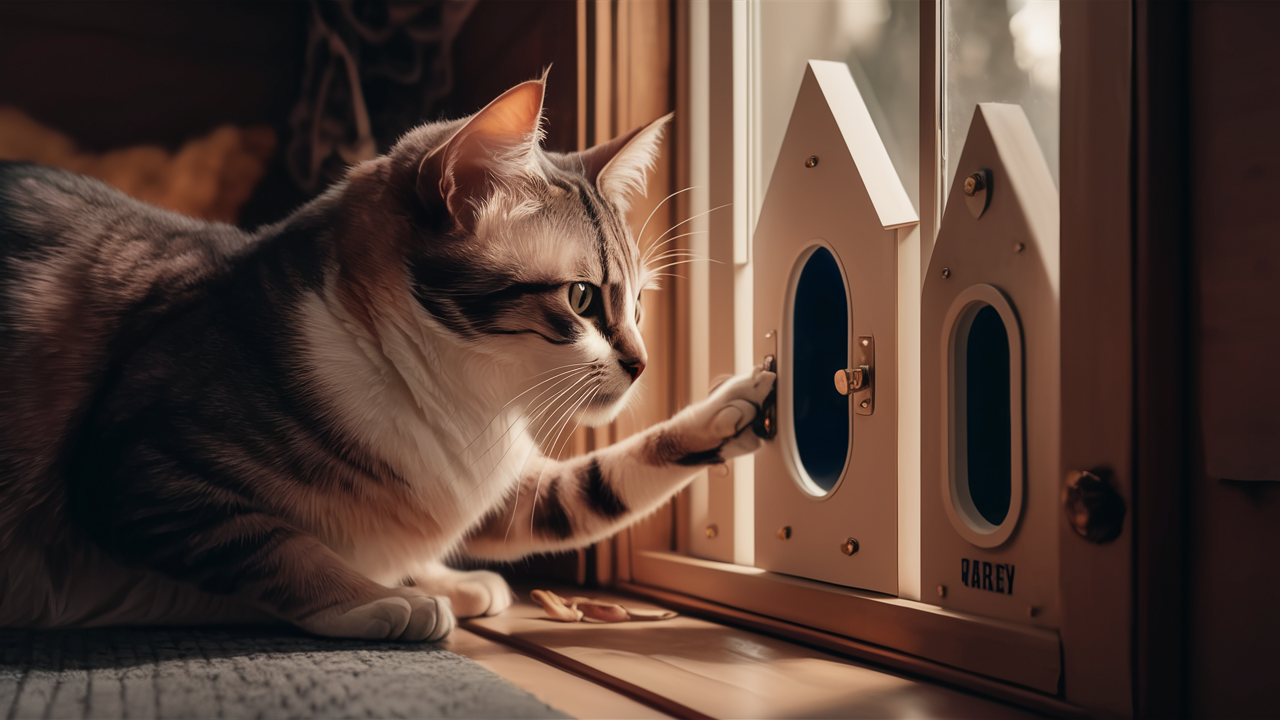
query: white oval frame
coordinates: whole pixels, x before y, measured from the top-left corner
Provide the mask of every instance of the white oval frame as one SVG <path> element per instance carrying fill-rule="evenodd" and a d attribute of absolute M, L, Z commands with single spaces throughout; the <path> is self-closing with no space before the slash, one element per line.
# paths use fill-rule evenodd
<path fill-rule="evenodd" d="M 953 526 L 964 539 L 977 547 L 994 548 L 1006 542 L 1016 529 L 1022 513 L 1025 485 L 1023 387 L 1023 339 L 1015 310 L 1004 294 L 996 286 L 979 284 L 964 289 L 951 304 L 942 327 L 942 376 L 941 440 L 943 444 L 941 489 L 944 507 Z M 963 403 L 966 384 L 957 382 L 965 373 L 963 346 L 973 319 L 982 306 L 994 307 L 1003 322 L 1009 339 L 1011 455 L 1011 493 L 1009 511 L 1001 524 L 995 526 L 980 515 L 967 492 L 960 492 L 961 478 L 967 491 L 967 446 L 964 435 L 964 423 L 957 421 Z"/>
<path fill-rule="evenodd" d="M 806 498 L 816 501 L 823 501 L 833 497 L 842 486 L 848 476 L 853 454 L 853 432 L 854 420 L 851 401 L 847 404 L 850 420 L 845 462 L 836 481 L 829 490 L 824 490 L 810 477 L 805 469 L 796 444 L 793 405 L 792 347 L 794 307 L 794 296 L 800 276 L 809 259 L 818 248 L 824 248 L 830 252 L 839 269 L 844 287 L 848 325 L 848 344 L 846 350 L 846 367 L 853 350 L 853 312 L 849 278 L 839 254 L 834 247 L 821 238 L 814 238 L 796 256 L 786 285 L 781 334 L 778 339 L 779 369 L 777 406 L 779 427 L 786 428 L 781 434 L 783 457 L 793 480 Z"/>

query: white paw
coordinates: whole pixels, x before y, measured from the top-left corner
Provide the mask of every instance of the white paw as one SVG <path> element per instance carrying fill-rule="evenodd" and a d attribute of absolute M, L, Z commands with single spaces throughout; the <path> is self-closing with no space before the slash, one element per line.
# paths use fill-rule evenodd
<path fill-rule="evenodd" d="M 514 595 L 506 581 L 498 574 L 490 571 L 478 570 L 479 571 L 461 572 L 449 578 L 448 583 L 438 588 L 452 600 L 455 611 L 459 617 L 489 616 L 498 614 L 511 606 L 514 600 Z"/>
<path fill-rule="evenodd" d="M 447 637 L 456 626 L 456 619 L 451 606 L 451 598 L 440 596 L 416 596 L 407 598 L 412 608 L 412 614 L 406 628 L 395 638 L 404 641 L 436 641 Z"/>
<path fill-rule="evenodd" d="M 760 446 L 761 440 L 749 429 L 762 404 L 772 390 L 777 375 L 758 366 L 750 373 L 735 377 L 720 385 L 706 400 L 690 409 L 694 411 L 688 419 L 693 433 L 705 436 L 704 444 L 720 446 L 720 457 L 725 460 L 752 452 Z"/>
<path fill-rule="evenodd" d="M 324 613 L 296 623 L 303 629 L 316 634 L 329 637 L 380 640 L 394 639 L 403 640 L 438 640 L 448 635 L 456 624 L 448 598 L 417 595 L 382 598 L 343 612 Z"/>

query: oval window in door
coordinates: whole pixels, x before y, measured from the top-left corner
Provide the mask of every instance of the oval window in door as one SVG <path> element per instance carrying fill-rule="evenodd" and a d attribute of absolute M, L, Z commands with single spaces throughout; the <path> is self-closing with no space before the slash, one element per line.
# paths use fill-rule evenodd
<path fill-rule="evenodd" d="M 807 478 L 800 483 L 810 494 L 825 495 L 832 490 L 842 475 L 850 450 L 850 420 L 849 399 L 836 390 L 833 380 L 834 372 L 848 367 L 849 329 L 848 297 L 842 272 L 835 258 L 827 248 L 819 246 L 800 259 L 802 266 L 794 286 L 791 332 L 792 424 L 798 464 Z"/>
<path fill-rule="evenodd" d="M 964 340 L 964 415 L 966 447 L 965 487 L 974 510 L 992 526 L 1000 526 L 1007 517 L 1012 493 L 1012 472 L 1009 338 L 1003 322 L 994 306 L 982 304 L 973 315 Z"/>
<path fill-rule="evenodd" d="M 1016 527 L 1021 511 L 1023 490 L 1022 367 L 1023 351 L 1021 333 L 1013 306 L 999 289 L 986 284 L 966 287 L 953 302 L 944 325 L 948 371 L 944 377 L 950 408 L 945 414 L 943 439 L 950 447 L 943 488 L 948 513 L 954 527 L 969 542 L 980 547 L 996 547 L 1008 539 Z"/>

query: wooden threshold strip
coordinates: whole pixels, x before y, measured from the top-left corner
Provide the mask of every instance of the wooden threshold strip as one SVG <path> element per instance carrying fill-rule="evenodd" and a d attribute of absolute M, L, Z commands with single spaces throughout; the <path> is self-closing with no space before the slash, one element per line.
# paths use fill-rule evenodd
<path fill-rule="evenodd" d="M 551 665 L 595 683 L 617 693 L 674 717 L 696 720 L 715 720 L 711 717 L 675 701 L 604 672 L 533 641 L 488 627 L 477 619 L 460 621 L 460 626 L 475 634 L 505 645 Z"/>
<path fill-rule="evenodd" d="M 664 606 L 687 614 L 804 644 L 844 656 L 871 663 L 912 676 L 1013 704 L 1054 717 L 1074 719 L 1091 717 L 1082 709 L 1055 697 L 890 649 L 737 609 L 678 593 L 633 583 L 619 582 L 614 586 L 617 591 L 648 598 Z"/>

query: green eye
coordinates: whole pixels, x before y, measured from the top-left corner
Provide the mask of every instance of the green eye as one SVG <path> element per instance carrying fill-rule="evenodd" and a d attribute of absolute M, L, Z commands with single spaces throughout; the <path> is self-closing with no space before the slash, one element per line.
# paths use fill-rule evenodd
<path fill-rule="evenodd" d="M 579 315 L 585 315 L 590 307 L 595 294 L 595 290 L 594 286 L 580 282 L 576 282 L 569 285 L 569 303 L 572 310 Z"/>

